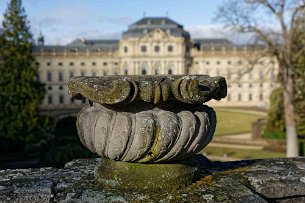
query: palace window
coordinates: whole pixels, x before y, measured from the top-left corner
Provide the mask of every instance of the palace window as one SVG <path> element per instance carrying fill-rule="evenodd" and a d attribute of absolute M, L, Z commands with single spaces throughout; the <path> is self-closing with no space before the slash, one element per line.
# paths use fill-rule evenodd
<path fill-rule="evenodd" d="M 128 51 L 128 47 L 125 46 L 124 48 L 124 52 L 127 53 Z"/>
<path fill-rule="evenodd" d="M 148 74 L 147 73 L 146 69 L 142 69 L 142 70 L 141 74 L 144 75 Z"/>
<path fill-rule="evenodd" d="M 263 71 L 261 69 L 259 72 L 260 79 L 262 80 L 264 78 Z"/>
<path fill-rule="evenodd" d="M 141 48 L 141 52 L 146 52 L 147 51 L 147 47 L 144 45 L 142 45 Z"/>
<path fill-rule="evenodd" d="M 216 62 L 217 66 L 218 65 L 222 63 L 219 61 Z"/>
<path fill-rule="evenodd" d="M 252 101 L 252 94 L 249 94 L 249 101 Z"/>
<path fill-rule="evenodd" d="M 96 72 L 94 70 L 92 73 L 93 78 L 94 77 L 96 77 Z"/>
<path fill-rule="evenodd" d="M 206 61 L 206 65 L 209 65 L 211 63 L 208 61 Z"/>
<path fill-rule="evenodd" d="M 242 95 L 240 94 L 238 94 L 238 101 L 242 101 Z"/>
<path fill-rule="evenodd" d="M 154 46 L 154 50 L 155 52 L 159 52 L 160 51 L 160 47 L 157 45 L 158 46 Z"/>
<path fill-rule="evenodd" d="M 52 104 L 53 102 L 53 100 L 52 95 L 48 95 L 48 104 Z"/>
<path fill-rule="evenodd" d="M 80 63 L 81 66 L 85 66 L 85 63 L 83 62 Z"/>
<path fill-rule="evenodd" d="M 50 66 L 51 64 L 51 62 L 47 62 L 47 66 Z"/>
<path fill-rule="evenodd" d="M 59 90 L 63 90 L 63 86 L 59 86 Z"/>
<path fill-rule="evenodd" d="M 71 72 L 70 70 L 69 75 L 71 79 L 74 75 L 74 72 L 72 71 Z"/>
<path fill-rule="evenodd" d="M 252 88 L 252 84 L 249 84 L 249 88 Z"/>
<path fill-rule="evenodd" d="M 127 75 L 128 75 L 128 69 L 125 69 L 124 74 Z"/>
<path fill-rule="evenodd" d="M 275 79 L 275 75 L 274 70 L 271 70 L 271 72 L 270 79 L 273 80 Z"/>
<path fill-rule="evenodd" d="M 70 62 L 69 64 L 70 66 L 74 66 L 74 62 Z"/>
<path fill-rule="evenodd" d="M 62 66 L 63 64 L 64 63 L 60 62 L 59 61 L 58 66 Z"/>
<path fill-rule="evenodd" d="M 238 79 L 241 79 L 242 75 L 241 70 L 238 70 Z"/>
<path fill-rule="evenodd" d="M 253 78 L 253 74 L 252 71 L 250 71 L 248 77 L 249 75 L 249 79 L 252 79 Z"/>
<path fill-rule="evenodd" d="M 230 65 L 231 63 L 231 61 L 226 62 Z"/>
<path fill-rule="evenodd" d="M 59 97 L 59 103 L 62 104 L 64 103 L 64 97 L 65 96 L 61 95 Z"/>
<path fill-rule="evenodd" d="M 173 73 L 172 69 L 168 69 L 168 75 L 172 75 Z"/>
<path fill-rule="evenodd" d="M 92 66 L 96 66 L 96 62 L 92 62 Z"/>
<path fill-rule="evenodd" d="M 52 80 L 52 74 L 49 70 L 47 73 L 47 81 L 51 82 Z"/>
<path fill-rule="evenodd" d="M 52 90 L 52 86 L 48 86 L 48 90 Z"/>
<path fill-rule="evenodd" d="M 103 76 L 106 76 L 107 74 L 107 72 L 105 71 L 103 71 Z"/>
<path fill-rule="evenodd" d="M 85 76 L 85 72 L 83 71 L 81 71 L 81 76 Z"/>
<path fill-rule="evenodd" d="M 170 45 L 168 47 L 168 52 L 173 52 L 173 47 L 174 46 Z"/>
<path fill-rule="evenodd" d="M 227 71 L 227 79 L 231 79 L 231 72 L 229 68 Z"/>
<path fill-rule="evenodd" d="M 216 71 L 216 76 L 219 76 L 220 74 L 220 70 L 218 68 Z"/>
<path fill-rule="evenodd" d="M 104 62 L 103 65 L 106 66 L 107 66 L 107 62 Z"/>
<path fill-rule="evenodd" d="M 263 94 L 261 92 L 259 96 L 260 101 L 263 101 Z"/>
<path fill-rule="evenodd" d="M 58 79 L 59 81 L 63 81 L 63 74 L 60 70 L 60 72 L 58 72 Z"/>
<path fill-rule="evenodd" d="M 159 74 L 159 69 L 157 67 L 154 71 L 154 74 L 157 75 Z"/>

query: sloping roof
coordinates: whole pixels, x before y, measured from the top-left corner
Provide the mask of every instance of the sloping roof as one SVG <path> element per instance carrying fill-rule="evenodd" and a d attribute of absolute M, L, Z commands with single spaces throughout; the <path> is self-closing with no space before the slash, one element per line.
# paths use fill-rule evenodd
<path fill-rule="evenodd" d="M 233 43 L 227 39 L 223 38 L 201 38 L 199 39 L 193 39 L 195 45 L 196 44 L 216 44 L 227 45 L 231 44 L 232 45 Z"/>
<path fill-rule="evenodd" d="M 171 26 L 183 28 L 184 27 L 180 24 L 179 24 L 171 19 L 167 17 L 147 17 L 143 18 L 130 25 L 129 28 L 137 27 L 148 26 L 150 27 L 163 25 L 168 27 Z"/>
<path fill-rule="evenodd" d="M 178 37 L 183 37 L 187 39 L 190 39 L 190 33 L 184 30 L 182 25 L 177 23 L 174 21 L 166 17 L 146 17 L 137 21 L 129 26 L 127 31 L 123 32 L 122 37 L 123 38 L 136 37 L 140 37 L 149 32 L 153 30 L 158 28 L 165 32 L 169 32 L 172 35 Z"/>
<path fill-rule="evenodd" d="M 45 52 L 77 52 L 75 51 L 83 52 L 87 51 L 94 52 L 99 51 L 110 52 L 118 50 L 119 42 L 119 40 L 87 40 L 77 39 L 67 45 L 63 45 L 59 46 L 55 45 L 56 46 L 38 46 L 34 47 L 33 51 L 36 52 L 43 50 Z"/>
<path fill-rule="evenodd" d="M 77 39 L 68 44 L 68 46 L 82 46 L 80 45 L 87 46 L 94 46 L 111 45 L 117 45 L 119 42 L 119 40 L 113 39 Z"/>

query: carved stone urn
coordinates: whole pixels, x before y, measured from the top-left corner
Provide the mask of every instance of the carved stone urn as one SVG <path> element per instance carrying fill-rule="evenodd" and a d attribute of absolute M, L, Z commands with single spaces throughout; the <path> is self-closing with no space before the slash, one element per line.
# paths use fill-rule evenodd
<path fill-rule="evenodd" d="M 81 143 L 91 151 L 101 156 L 101 161 L 94 174 L 100 182 L 109 186 L 131 188 L 129 187 L 141 188 L 158 187 L 158 183 L 163 182 L 161 188 L 166 188 L 168 180 L 177 185 L 191 183 L 197 167 L 190 161 L 194 155 L 202 150 L 212 139 L 216 125 L 216 116 L 213 109 L 202 104 L 212 99 L 219 100 L 226 97 L 227 91 L 226 80 L 222 77 L 210 77 L 206 75 L 190 75 L 186 76 L 115 76 L 93 77 L 75 77 L 70 80 L 68 86 L 73 98 L 79 99 L 88 98 L 89 105 L 82 109 L 77 118 L 77 127 Z M 133 174 L 138 174 L 136 179 Z"/>

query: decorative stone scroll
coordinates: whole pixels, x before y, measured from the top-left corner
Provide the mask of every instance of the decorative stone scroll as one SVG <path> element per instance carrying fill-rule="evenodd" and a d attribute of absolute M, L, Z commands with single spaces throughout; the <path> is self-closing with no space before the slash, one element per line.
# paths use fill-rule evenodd
<path fill-rule="evenodd" d="M 227 91 L 227 87 L 225 79 L 222 77 L 210 77 L 206 75 L 192 75 L 188 76 L 115 76 L 93 77 L 75 77 L 70 80 L 68 86 L 73 98 L 80 98 L 84 97 L 93 102 L 112 105 L 117 104 L 128 104 L 139 100 L 151 103 L 158 104 L 164 102 L 168 102 L 172 100 L 177 100 L 181 102 L 190 104 L 207 102 L 212 99 L 220 100 L 222 98 L 226 97 Z"/>
<path fill-rule="evenodd" d="M 103 170 L 103 166 L 98 167 L 96 177 L 103 183 L 109 186 L 114 186 L 108 184 L 118 177 L 122 180 L 126 177 L 120 176 L 121 166 L 126 162 L 137 163 L 136 168 L 145 163 L 163 164 L 161 168 L 166 168 L 167 172 L 171 169 L 165 164 L 172 163 L 184 163 L 177 166 L 179 170 L 181 174 L 167 175 L 171 179 L 177 176 L 186 178 L 179 179 L 179 183 L 187 184 L 192 179 L 190 174 L 195 174 L 195 169 L 189 170 L 189 166 L 185 165 L 191 157 L 202 150 L 212 139 L 216 126 L 216 116 L 214 110 L 202 103 L 214 99 L 219 100 L 226 97 L 227 91 L 226 80 L 222 77 L 210 77 L 206 75 L 190 75 L 188 76 L 116 76 L 94 77 L 75 77 L 70 80 L 68 86 L 73 98 L 80 99 L 87 98 L 90 105 L 83 108 L 77 118 L 77 128 L 81 142 L 91 151 L 107 159 L 101 162 L 109 165 L 107 170 Z M 143 181 L 157 179 L 156 174 L 143 174 Z M 109 175 L 103 173 L 114 170 L 112 174 L 114 179 L 109 179 Z M 133 169 L 132 165 L 128 165 L 131 171 L 138 174 L 137 169 Z M 146 170 L 150 169 L 155 170 L 155 166 L 146 165 Z"/>

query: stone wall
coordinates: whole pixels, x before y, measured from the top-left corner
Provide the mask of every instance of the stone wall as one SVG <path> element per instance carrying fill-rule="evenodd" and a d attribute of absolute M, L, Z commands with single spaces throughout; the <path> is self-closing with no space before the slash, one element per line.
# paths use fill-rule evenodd
<path fill-rule="evenodd" d="M 66 164 L 63 169 L 49 168 L 6 170 L 0 171 L 0 202 L 305 202 L 305 158 L 285 159 L 250 160 L 231 162 L 212 162 L 199 154 L 196 158 L 199 164 L 202 177 L 191 185 L 180 188 L 176 188 L 169 191 L 126 191 L 107 188 L 97 184 L 94 178 L 94 167 L 98 163 L 99 159 L 89 159 L 75 160 Z"/>

